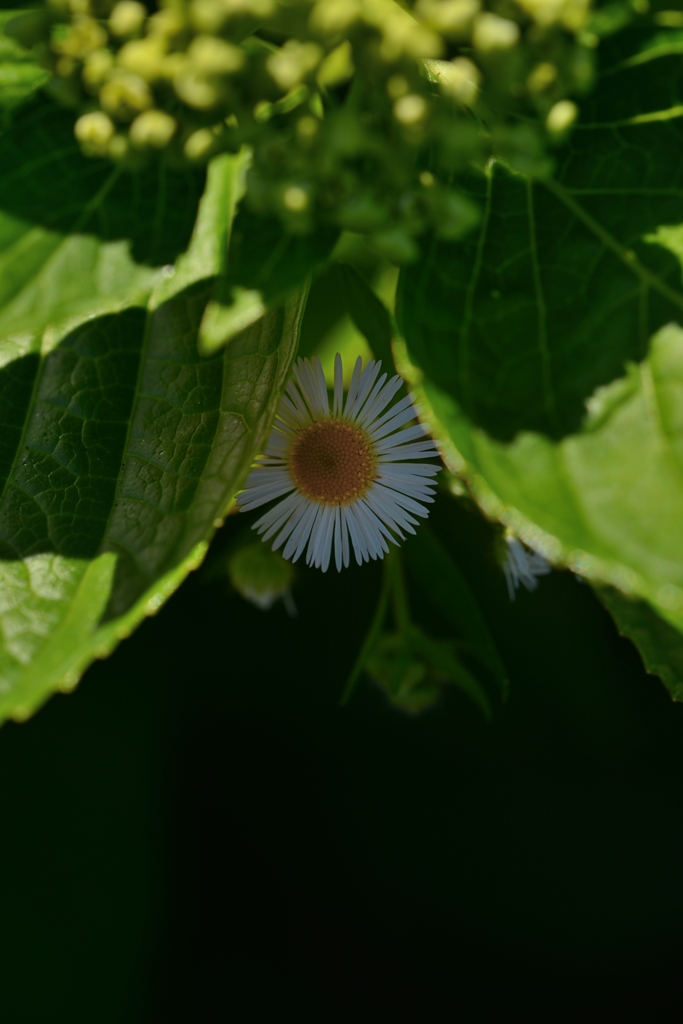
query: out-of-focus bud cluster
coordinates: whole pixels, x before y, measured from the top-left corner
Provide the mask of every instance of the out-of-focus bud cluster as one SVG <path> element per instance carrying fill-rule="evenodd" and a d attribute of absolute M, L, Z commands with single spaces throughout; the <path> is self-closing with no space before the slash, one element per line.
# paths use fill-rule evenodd
<path fill-rule="evenodd" d="M 368 235 L 375 247 L 395 262 L 408 262 L 417 255 L 416 237 L 431 227 L 444 239 L 458 239 L 477 221 L 478 209 L 454 186 L 458 173 L 495 155 L 525 173 L 540 176 L 549 171 L 548 147 L 571 126 L 577 111 L 572 98 L 589 88 L 593 73 L 592 51 L 582 35 L 590 0 L 416 0 L 409 11 L 392 0 L 162 0 L 158 9 L 137 0 L 47 0 L 45 7 L 19 16 L 7 30 L 25 45 L 36 47 L 52 73 L 52 95 L 76 111 L 75 135 L 85 153 L 135 166 L 161 152 L 167 161 L 202 163 L 218 152 L 251 145 L 253 152 L 246 199 L 259 212 L 278 216 L 291 233 L 307 233 L 319 222 Z"/>

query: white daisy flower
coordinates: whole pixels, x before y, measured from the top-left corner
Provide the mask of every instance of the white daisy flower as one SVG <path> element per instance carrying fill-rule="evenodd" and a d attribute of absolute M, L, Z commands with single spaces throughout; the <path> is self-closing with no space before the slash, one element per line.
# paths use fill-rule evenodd
<path fill-rule="evenodd" d="M 349 565 L 351 546 L 358 565 L 388 553 L 387 540 L 397 544 L 419 524 L 415 516 L 426 518 L 429 513 L 423 504 L 433 502 L 433 479 L 441 467 L 405 460 L 438 458 L 437 449 L 420 424 L 407 425 L 417 417 L 410 395 L 387 408 L 403 383 L 399 376 L 380 375 L 381 363 L 370 360 L 363 371 L 361 357 L 356 360 L 347 396 L 344 404 L 342 361 L 338 353 L 335 360 L 332 410 L 320 359 L 299 359 L 282 398 L 264 456 L 257 460 L 237 501 L 245 512 L 276 499 L 282 499 L 253 525 L 265 542 L 274 537 L 273 550 L 283 548 L 282 556 L 295 562 L 306 550 L 306 563 L 326 571 L 333 555 L 338 570 Z"/>
<path fill-rule="evenodd" d="M 508 550 L 503 566 L 510 600 L 515 600 L 515 593 L 521 582 L 527 590 L 532 591 L 536 589 L 538 585 L 537 577 L 548 574 L 552 571 L 551 565 L 543 556 L 536 552 L 528 549 L 514 536 L 509 535 L 505 537 Z"/>

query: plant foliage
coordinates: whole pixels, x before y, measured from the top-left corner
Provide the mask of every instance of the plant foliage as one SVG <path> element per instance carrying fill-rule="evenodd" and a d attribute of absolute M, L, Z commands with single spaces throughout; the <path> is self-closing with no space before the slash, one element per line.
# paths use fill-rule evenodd
<path fill-rule="evenodd" d="M 680 5 L 624 0 L 592 6 L 581 0 L 424 0 L 401 6 L 390 0 L 170 0 L 158 8 L 128 0 L 52 0 L 43 6 L 0 15 L 0 481 L 0 717 L 24 718 L 55 689 L 71 689 L 92 658 L 106 655 L 198 565 L 267 435 L 299 345 L 328 361 L 333 348 L 396 361 L 442 451 L 450 475 L 439 501 L 466 500 L 545 558 L 591 582 L 621 629 L 680 700 L 683 620 L 683 99 L 683 10 Z M 488 712 L 508 683 L 489 622 L 457 563 L 457 539 L 424 530 L 387 562 L 377 613 L 347 685 L 347 698 L 365 670 L 395 705 L 413 713 L 433 703 L 451 682 Z M 435 628 L 412 613 L 425 599 L 434 608 Z"/>

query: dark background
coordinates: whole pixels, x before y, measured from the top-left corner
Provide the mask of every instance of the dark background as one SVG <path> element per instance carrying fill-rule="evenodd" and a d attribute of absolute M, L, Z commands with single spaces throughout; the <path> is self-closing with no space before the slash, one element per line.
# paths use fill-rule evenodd
<path fill-rule="evenodd" d="M 658 679 L 645 675 L 636 651 L 619 635 L 589 589 L 567 573 L 555 573 L 511 604 L 490 552 L 492 531 L 481 519 L 442 497 L 431 520 L 460 562 L 482 603 L 511 676 L 511 696 L 489 726 L 464 696 L 448 692 L 439 706 L 415 718 L 395 710 L 365 679 L 348 707 L 339 710 L 338 698 L 374 607 L 380 580 L 378 565 L 339 574 L 300 570 L 295 591 L 300 616 L 290 621 L 280 605 L 264 615 L 199 571 L 107 661 L 92 666 L 74 695 L 54 697 L 30 722 L 0 730 L 0 770 L 2 774 L 0 1000 L 3 1021 L 144 1024 L 273 1021 L 351 1022 L 542 1021 L 679 1021 L 681 996 L 683 708 L 672 704 Z M 233 516 L 214 543 L 213 559 L 245 524 Z M 429 624 L 430 609 L 416 592 L 412 604 Z"/>

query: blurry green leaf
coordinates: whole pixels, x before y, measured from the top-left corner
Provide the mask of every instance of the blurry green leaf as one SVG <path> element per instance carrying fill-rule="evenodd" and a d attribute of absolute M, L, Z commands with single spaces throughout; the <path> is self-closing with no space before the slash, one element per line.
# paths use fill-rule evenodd
<path fill-rule="evenodd" d="M 671 84 L 680 74 L 679 57 L 669 56 L 603 76 L 568 147 L 558 152 L 556 180 L 536 185 L 494 167 L 473 186 L 486 204 L 480 237 L 457 246 L 434 242 L 427 266 L 402 271 L 399 317 L 413 367 L 405 365 L 427 419 L 439 437 L 449 469 L 465 478 L 487 514 L 511 526 L 528 544 L 552 561 L 646 598 L 675 624 L 683 612 L 683 484 L 679 433 L 683 422 L 683 331 L 666 323 L 683 319 L 683 212 L 683 121 L 671 105 Z M 609 67 L 630 56 L 631 34 L 604 49 Z"/>
<path fill-rule="evenodd" d="M 365 669 L 371 677 L 385 692 L 391 703 L 408 711 L 416 713 L 434 704 L 439 699 L 443 684 L 453 684 L 470 697 L 478 706 L 487 719 L 491 718 L 492 711 L 487 695 L 474 677 L 458 659 L 452 643 L 432 639 L 414 625 L 399 632 L 386 634 L 378 638 L 365 662 Z"/>
<path fill-rule="evenodd" d="M 455 627 L 459 637 L 465 641 L 482 664 L 491 672 L 505 694 L 508 683 L 506 672 L 485 619 L 477 601 L 455 561 L 428 527 L 423 524 L 413 537 L 409 538 L 404 548 L 409 570 L 421 586 L 425 594 Z"/>
<path fill-rule="evenodd" d="M 393 333 L 391 318 L 386 308 L 367 282 L 352 266 L 340 262 L 339 269 L 347 309 L 356 327 L 366 339 L 376 359 L 381 360 L 385 371 L 390 374 L 394 366 L 391 348 Z"/>
<path fill-rule="evenodd" d="M 683 701 L 683 638 L 678 630 L 666 622 L 645 602 L 627 598 L 612 588 L 601 587 L 595 588 L 598 597 L 613 617 L 621 635 L 627 638 L 637 647 L 647 671 L 660 677 L 674 701 Z"/>
<path fill-rule="evenodd" d="M 49 73 L 39 65 L 33 56 L 17 42 L 5 35 L 5 26 L 23 12 L 16 11 L 0 11 L 0 110 L 7 112 L 15 110 L 32 97 L 35 93 L 49 78 Z"/>
<path fill-rule="evenodd" d="M 236 154 L 222 154 L 213 158 L 208 166 L 205 188 L 199 206 L 195 225 L 188 249 L 178 258 L 173 274 L 162 281 L 156 292 L 156 303 L 160 303 L 199 281 L 217 277 L 225 271 L 231 230 L 237 205 L 244 191 L 244 174 L 248 158 L 248 153 L 244 150 Z"/>
<path fill-rule="evenodd" d="M 309 235 L 290 235 L 277 220 L 258 216 L 242 206 L 234 219 L 225 272 L 219 277 L 201 325 L 199 345 L 203 354 L 211 354 L 229 342 L 235 335 L 260 319 L 268 309 L 273 309 L 282 304 L 293 290 L 298 288 L 325 261 L 335 244 L 339 232 L 330 228 L 317 228 Z"/>

